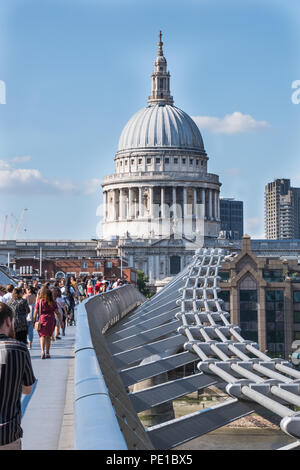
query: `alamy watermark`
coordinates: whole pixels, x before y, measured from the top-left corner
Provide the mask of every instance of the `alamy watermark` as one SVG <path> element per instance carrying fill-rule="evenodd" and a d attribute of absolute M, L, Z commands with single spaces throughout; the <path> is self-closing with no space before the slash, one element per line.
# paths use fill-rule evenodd
<path fill-rule="evenodd" d="M 140 206 L 142 214 L 138 213 L 137 208 L 133 207 L 131 212 L 128 205 L 124 209 L 122 217 L 115 210 L 111 204 L 106 205 L 100 204 L 97 209 L 96 215 L 101 218 L 96 227 L 97 238 L 114 239 L 116 234 L 113 232 L 116 228 L 115 223 L 120 222 L 121 226 L 118 227 L 119 236 L 122 238 L 131 238 L 132 233 L 137 234 L 138 238 L 145 239 L 168 239 L 179 240 L 184 239 L 184 244 L 186 249 L 198 249 L 203 247 L 204 239 L 205 218 L 204 213 L 205 209 L 203 204 L 185 204 L 183 209 L 181 204 L 168 205 L 152 204 L 151 215 L 146 206 Z M 106 229 L 103 234 L 103 221 L 106 225 Z"/>
<path fill-rule="evenodd" d="M 6 104 L 6 85 L 4 81 L 0 80 L 0 104 Z"/>
<path fill-rule="evenodd" d="M 292 93 L 291 100 L 293 104 L 299 104 L 300 102 L 300 80 L 296 80 L 292 82 L 291 88 L 294 89 L 296 90 Z"/>

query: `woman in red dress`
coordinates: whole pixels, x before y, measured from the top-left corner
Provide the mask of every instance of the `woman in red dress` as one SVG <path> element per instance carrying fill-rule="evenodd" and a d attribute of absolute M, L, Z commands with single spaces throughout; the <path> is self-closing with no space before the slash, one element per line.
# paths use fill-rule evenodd
<path fill-rule="evenodd" d="M 61 327 L 63 327 L 61 315 L 60 315 L 57 304 L 53 299 L 51 290 L 47 286 L 43 286 L 39 294 L 35 307 L 33 319 L 34 325 L 38 315 L 38 320 L 41 325 L 40 329 L 37 331 L 40 337 L 41 355 L 41 359 L 50 358 L 50 353 L 51 337 L 54 331 L 56 323 L 55 315 L 57 317 L 60 323 Z"/>

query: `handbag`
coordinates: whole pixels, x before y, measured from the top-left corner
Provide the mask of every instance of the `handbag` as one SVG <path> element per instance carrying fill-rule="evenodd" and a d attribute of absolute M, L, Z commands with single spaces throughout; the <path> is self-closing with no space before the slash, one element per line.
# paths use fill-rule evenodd
<path fill-rule="evenodd" d="M 40 330 L 42 325 L 41 324 L 39 320 L 39 318 L 38 321 L 37 320 L 34 324 L 34 328 L 37 332 L 38 331 Z M 41 301 L 39 301 L 39 315 L 38 319 L 39 317 L 40 319 L 41 311 Z"/>

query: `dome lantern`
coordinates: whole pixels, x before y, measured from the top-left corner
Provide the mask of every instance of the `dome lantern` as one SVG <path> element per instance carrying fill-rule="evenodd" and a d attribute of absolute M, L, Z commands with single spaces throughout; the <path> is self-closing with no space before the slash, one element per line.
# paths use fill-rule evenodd
<path fill-rule="evenodd" d="M 170 74 L 167 70 L 167 62 L 163 54 L 163 50 L 162 48 L 163 44 L 162 39 L 162 34 L 161 30 L 159 35 L 158 50 L 158 54 L 154 64 L 154 71 L 151 76 L 152 80 L 152 87 L 151 94 L 148 99 L 148 104 L 159 104 L 163 105 L 167 104 L 172 105 L 174 104 L 173 98 L 170 94 Z"/>

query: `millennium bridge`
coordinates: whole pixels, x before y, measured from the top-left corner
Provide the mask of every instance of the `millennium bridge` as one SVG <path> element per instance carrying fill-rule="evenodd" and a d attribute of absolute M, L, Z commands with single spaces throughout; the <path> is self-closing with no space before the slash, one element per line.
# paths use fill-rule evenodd
<path fill-rule="evenodd" d="M 243 338 L 240 328 L 230 322 L 230 314 L 223 309 L 224 301 L 218 298 L 218 273 L 222 262 L 235 256 L 223 249 L 202 248 L 195 255 L 192 262 L 165 287 L 148 300 L 130 284 L 90 298 L 78 305 L 76 328 L 68 327 L 66 339 L 53 347 L 53 360 L 42 361 L 32 352 L 33 363 L 38 379 L 31 396 L 23 398 L 22 406 L 23 448 L 27 449 L 124 450 L 170 450 L 252 413 L 264 416 L 267 411 L 270 420 L 280 424 L 281 431 L 293 438 L 292 443 L 280 448 L 286 450 L 299 448 L 300 438 L 300 374 L 289 361 L 271 358 L 258 348 L 258 344 Z M 215 386 L 228 398 L 215 405 L 178 418 L 174 417 L 172 400 Z M 161 418 L 158 423 L 145 428 L 137 414 L 151 409 Z M 193 364 L 197 365 L 190 374 L 171 380 L 173 370 Z"/>

